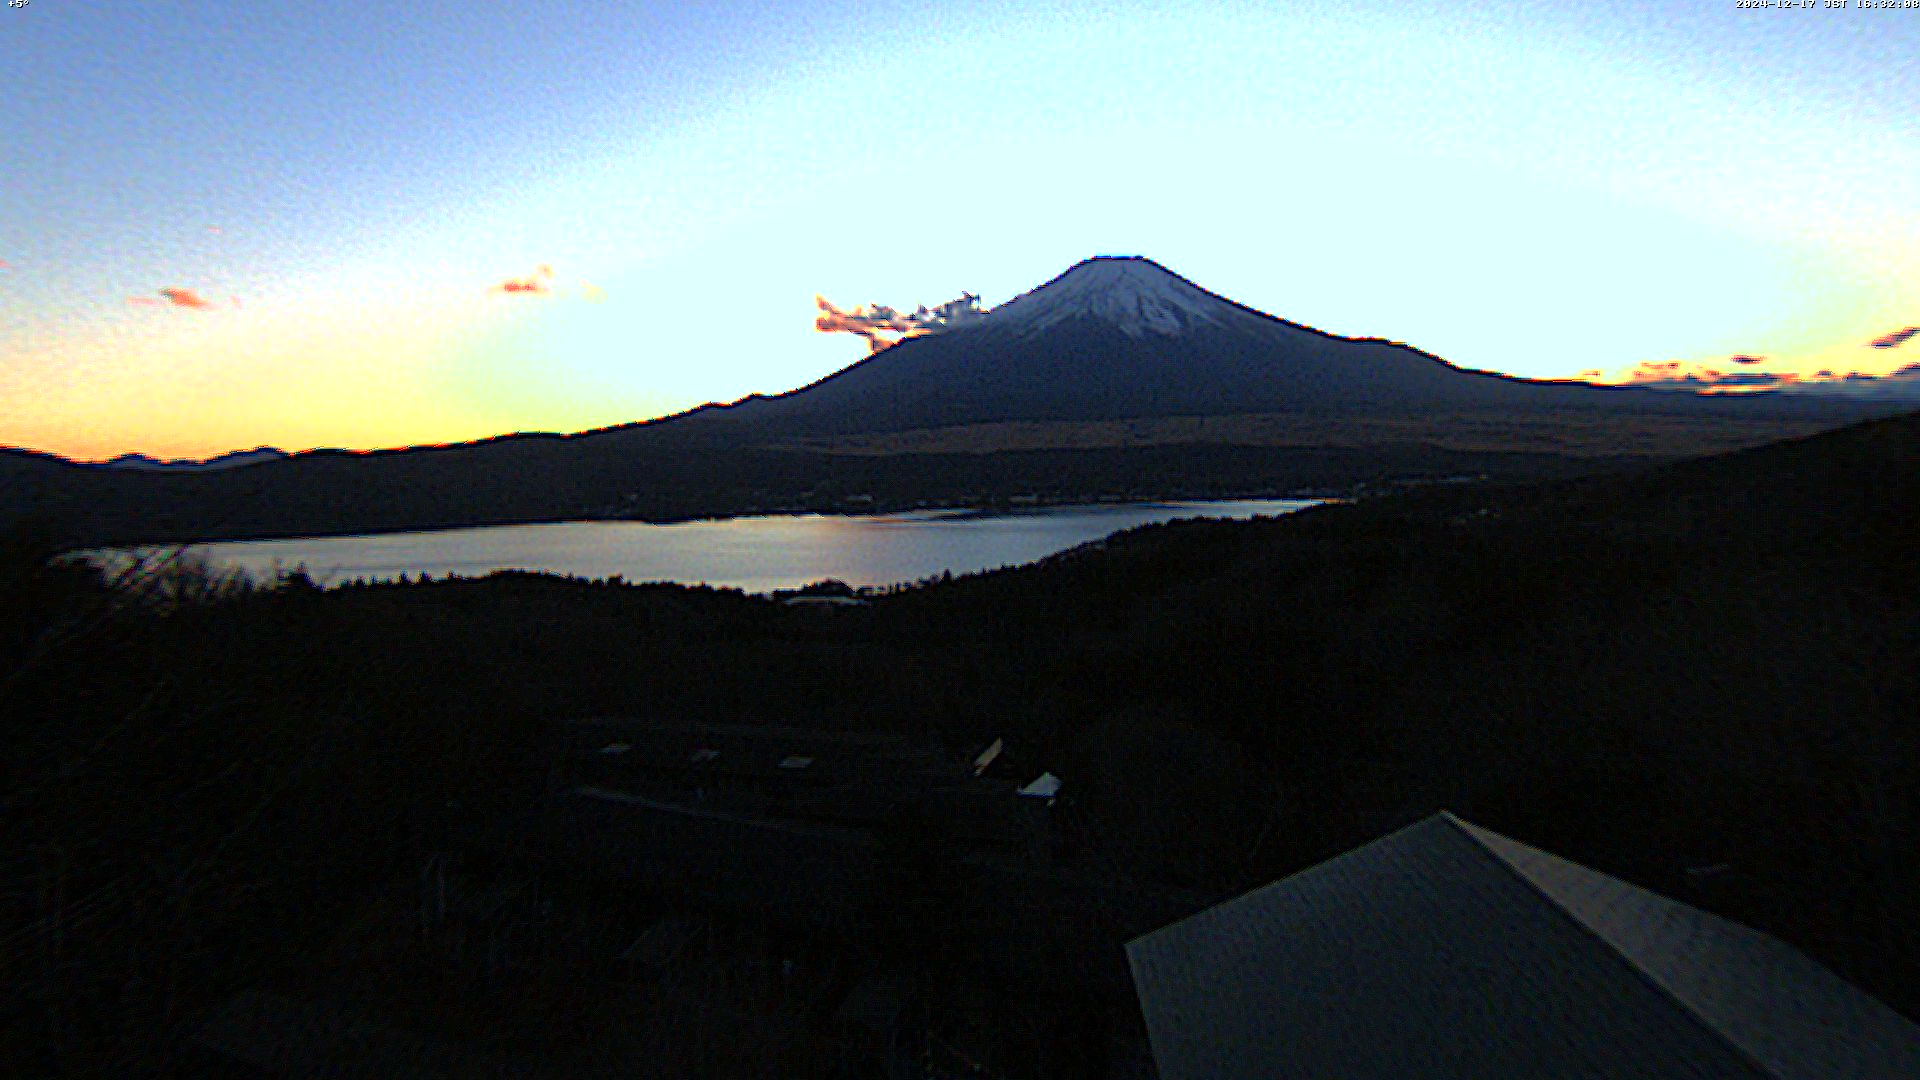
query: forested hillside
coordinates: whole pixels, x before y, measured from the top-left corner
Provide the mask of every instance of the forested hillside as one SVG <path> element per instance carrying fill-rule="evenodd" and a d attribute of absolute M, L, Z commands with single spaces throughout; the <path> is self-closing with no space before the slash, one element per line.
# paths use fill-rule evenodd
<path fill-rule="evenodd" d="M 1065 779 L 1059 826 L 1078 838 L 1074 866 L 1213 896 L 1277 877 L 1443 806 L 1507 834 L 1783 936 L 1912 1015 L 1920 1010 L 1920 880 L 1911 856 L 1920 840 L 1920 591 L 1913 574 L 1920 523 L 1920 420 L 1909 416 L 1716 459 L 1540 486 L 1455 485 L 1264 521 L 1156 526 L 1029 568 L 925 585 L 858 608 L 822 613 L 728 592 L 517 576 L 318 591 L 299 579 L 247 590 L 175 563 L 117 589 L 16 535 L 3 562 L 4 906 L 0 908 L 0 1056 L 28 1073 L 160 1070 L 184 1024 L 263 973 L 297 973 L 369 891 L 410 870 L 423 838 L 447 820 L 534 797 L 546 779 L 543 733 L 554 719 L 611 713 L 932 732 L 957 751 L 1002 734 L 1019 766 Z"/>

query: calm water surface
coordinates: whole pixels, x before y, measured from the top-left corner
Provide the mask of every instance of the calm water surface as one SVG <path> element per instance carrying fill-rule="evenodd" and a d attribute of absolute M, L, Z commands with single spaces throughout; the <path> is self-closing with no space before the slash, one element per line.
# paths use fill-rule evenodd
<path fill-rule="evenodd" d="M 1061 506 L 1003 513 L 949 510 L 866 516 L 798 515 L 744 517 L 663 525 L 633 522 L 583 522 L 305 539 L 213 543 L 193 548 L 217 567 L 241 569 L 262 580 L 302 566 L 321 584 L 394 579 L 403 574 L 480 576 L 506 568 L 599 578 L 620 575 L 630 582 L 666 581 L 707 584 L 763 592 L 834 578 L 856 585 L 880 585 L 1022 564 L 1140 525 L 1196 517 L 1240 519 L 1289 513 L 1315 504 L 1308 500 L 1243 500 Z"/>

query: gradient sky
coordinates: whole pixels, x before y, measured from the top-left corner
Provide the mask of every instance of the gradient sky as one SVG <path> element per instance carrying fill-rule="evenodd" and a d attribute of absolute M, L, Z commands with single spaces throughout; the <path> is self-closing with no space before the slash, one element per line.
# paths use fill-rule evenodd
<path fill-rule="evenodd" d="M 0 67 L 9 96 L 0 127 L 0 443 L 95 459 L 125 452 L 201 456 L 254 445 L 368 447 L 461 440 L 515 430 L 582 430 L 805 384 L 866 354 L 859 338 L 813 331 L 815 293 L 839 303 L 935 304 L 969 289 L 995 305 L 1095 253 L 1141 254 L 1242 303 L 1339 333 L 1402 339 L 1464 366 L 1550 377 L 1760 354 L 1766 370 L 1885 372 L 1920 359 L 1920 337 L 1894 349 L 1866 345 L 1920 318 L 1920 11 L 1736 11 L 1733 0 L 1568 4 L 980 3 L 698 4 L 33 0 L 0 12 Z"/>

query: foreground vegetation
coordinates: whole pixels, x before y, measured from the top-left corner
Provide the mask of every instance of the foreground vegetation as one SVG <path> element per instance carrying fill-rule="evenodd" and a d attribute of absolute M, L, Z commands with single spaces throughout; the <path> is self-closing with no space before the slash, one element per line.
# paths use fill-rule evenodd
<path fill-rule="evenodd" d="M 1908 417 L 1659 470 L 1524 487 L 1450 486 L 1264 521 L 1157 526 L 1037 567 L 942 582 L 827 613 L 715 590 L 600 584 L 528 575 L 318 591 L 299 579 L 252 590 L 174 564 L 122 584 L 49 559 L 50 547 L 17 535 L 0 560 L 0 716 L 7 742 L 0 788 L 0 1058 L 13 1074 L 172 1074 L 182 1031 L 238 988 L 304 969 L 368 896 L 415 867 L 423 839 L 449 812 L 512 806 L 542 790 L 544 724 L 568 716 L 627 713 L 935 732 L 956 750 L 1000 734 L 1025 766 L 1065 777 L 1079 865 L 1128 879 L 1219 896 L 1288 873 L 1439 808 L 1786 938 L 1908 1013 L 1920 1012 L 1920 727 L 1920 418 Z M 925 927 L 900 929 L 901 941 L 935 940 Z"/>

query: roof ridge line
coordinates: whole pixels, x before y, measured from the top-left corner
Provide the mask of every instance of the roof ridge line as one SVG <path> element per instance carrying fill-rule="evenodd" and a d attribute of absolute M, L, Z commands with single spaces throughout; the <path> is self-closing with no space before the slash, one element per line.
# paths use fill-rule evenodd
<path fill-rule="evenodd" d="M 1543 900 L 1584 935 L 1594 940 L 1661 996 L 1671 1001 L 1715 1040 L 1727 1046 L 1763 1080 L 1786 1080 L 1780 1074 L 1767 1066 L 1741 1042 L 1713 1023 L 1686 999 L 1557 898 L 1543 888 L 1527 873 L 1477 836 L 1469 824 L 1448 811 L 1442 810 L 1438 814 L 1454 831 L 1467 839 L 1474 849 L 1483 853 Z M 1590 868 L 1582 868 L 1635 889 L 1641 887 Z M 1558 857 L 1542 850 L 1542 854 Z"/>

